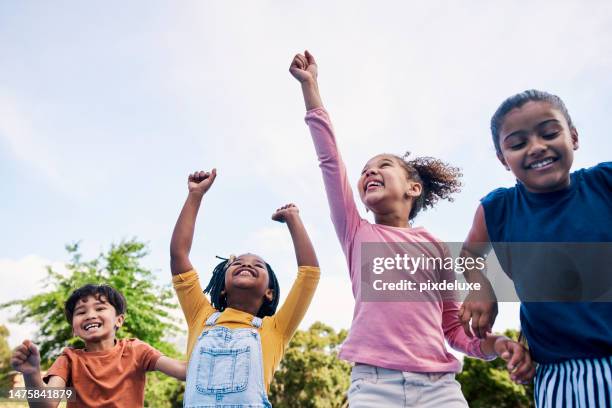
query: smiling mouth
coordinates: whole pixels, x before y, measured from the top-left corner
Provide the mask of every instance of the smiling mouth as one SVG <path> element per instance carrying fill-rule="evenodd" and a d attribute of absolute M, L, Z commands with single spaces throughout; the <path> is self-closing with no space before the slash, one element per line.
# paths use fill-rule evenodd
<path fill-rule="evenodd" d="M 550 165 L 558 160 L 558 158 L 547 158 L 545 159 L 533 162 L 527 166 L 527 169 L 538 170 L 546 168 L 550 166 Z"/>
<path fill-rule="evenodd" d="M 372 181 L 368 181 L 365 185 L 364 191 L 366 192 L 374 190 L 378 188 L 380 188 L 384 187 L 384 184 L 380 181 L 374 180 L 370 180 Z"/>
<path fill-rule="evenodd" d="M 96 329 L 101 327 L 103 325 L 99 323 L 90 323 L 88 324 L 87 324 L 83 327 L 85 331 L 88 331 L 95 328 Z"/>
<path fill-rule="evenodd" d="M 233 276 L 244 276 L 256 278 L 257 277 L 255 271 L 245 268 L 241 268 L 243 269 L 239 269 L 235 272 L 234 272 Z"/>

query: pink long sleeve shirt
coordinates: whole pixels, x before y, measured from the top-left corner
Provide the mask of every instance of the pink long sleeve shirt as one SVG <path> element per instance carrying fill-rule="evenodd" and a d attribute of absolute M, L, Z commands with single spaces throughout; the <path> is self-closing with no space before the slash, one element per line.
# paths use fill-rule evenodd
<path fill-rule="evenodd" d="M 442 301 L 442 297 L 434 297 L 430 301 L 408 302 L 386 301 L 364 301 L 362 297 L 364 287 L 360 276 L 362 243 L 432 243 L 426 251 L 439 251 L 430 255 L 444 257 L 446 247 L 434 236 L 422 227 L 402 228 L 372 224 L 359 215 L 348 180 L 345 166 L 340 156 L 330 119 L 324 108 L 317 108 L 307 112 L 305 120 L 309 127 L 319 160 L 334 226 L 348 264 L 355 303 L 352 325 L 347 338 L 340 349 L 339 357 L 345 360 L 396 370 L 415 372 L 459 372 L 462 364 L 446 349 L 444 342 L 445 338 L 453 348 L 469 355 L 483 359 L 491 358 L 482 353 L 479 339 L 467 337 L 458 319 L 459 301 Z M 428 271 L 412 275 L 417 278 L 426 279 Z"/>

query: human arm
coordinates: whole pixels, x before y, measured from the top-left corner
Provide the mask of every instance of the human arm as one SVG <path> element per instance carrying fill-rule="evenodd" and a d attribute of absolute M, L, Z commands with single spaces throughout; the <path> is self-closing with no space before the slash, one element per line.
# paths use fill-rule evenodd
<path fill-rule="evenodd" d="M 43 389 L 48 387 L 59 388 L 65 388 L 67 382 L 60 377 L 54 375 L 50 377 L 47 385 L 43 381 L 40 368 L 40 355 L 36 346 L 29 340 L 24 340 L 13 352 L 10 361 L 12 367 L 23 374 L 24 384 L 27 389 Z M 59 405 L 59 401 L 42 401 L 36 402 L 32 401 L 28 401 L 29 406 L 35 408 L 54 408 Z"/>
<path fill-rule="evenodd" d="M 481 347 L 484 354 L 495 354 L 507 362 L 507 369 L 513 382 L 521 384 L 531 381 L 535 373 L 535 365 L 532 360 L 529 352 L 525 346 L 502 335 L 488 335 L 481 343 Z"/>
<path fill-rule="evenodd" d="M 192 244 L 196 220 L 202 199 L 213 183 L 216 177 L 216 168 L 209 172 L 196 172 L 188 176 L 188 195 L 174 229 L 170 245 L 171 265 L 171 270 L 173 277 L 173 285 L 176 292 L 182 309 L 189 327 L 193 327 L 198 320 L 198 316 L 212 313 L 212 307 L 203 292 L 198 278 L 189 259 L 189 255 Z"/>
<path fill-rule="evenodd" d="M 497 300 L 494 291 L 490 282 L 481 269 L 475 267 L 465 269 L 464 276 L 468 283 L 480 283 L 480 291 L 472 290 L 465 299 L 459 311 L 459 319 L 463 327 L 466 334 L 471 338 L 474 334 L 479 338 L 484 339 L 491 331 L 498 312 Z M 467 259 L 486 258 L 492 249 L 486 226 L 483 206 L 479 205 L 475 214 L 472 226 L 464 243 L 461 250 L 460 257 Z M 470 265 L 477 265 L 477 262 L 471 262 Z"/>
<path fill-rule="evenodd" d="M 293 243 L 295 253 L 298 266 L 319 266 L 315 251 L 299 214 L 299 209 L 293 204 L 288 204 L 278 209 L 272 216 L 272 219 L 279 222 L 287 224 Z"/>
<path fill-rule="evenodd" d="M 316 254 L 300 217 L 298 209 L 295 205 L 290 204 L 280 208 L 273 214 L 272 219 L 280 222 L 286 222 L 292 238 L 298 266 L 298 275 L 285 301 L 273 318 L 276 329 L 282 335 L 285 345 L 289 342 L 304 316 L 310 304 L 319 281 L 320 275 Z"/>
<path fill-rule="evenodd" d="M 154 370 L 159 371 L 167 375 L 183 381 L 186 379 L 187 362 L 178 360 L 164 356 L 160 356 L 155 365 Z"/>
<path fill-rule="evenodd" d="M 305 55 L 298 54 L 293 58 L 290 70 L 291 74 L 300 82 L 305 103 L 307 109 L 306 120 L 310 130 L 322 173 L 326 192 L 331 212 L 332 221 L 344 252 L 347 257 L 353 243 L 353 238 L 361 220 L 353 198 L 353 194 L 349 183 L 345 166 L 339 153 L 332 125 L 328 115 L 322 105 L 317 80 L 318 69 L 313 56 L 306 51 Z"/>
<path fill-rule="evenodd" d="M 189 193 L 178 218 L 172 235 L 170 247 L 171 267 L 172 275 L 177 275 L 192 270 L 193 268 L 189 259 L 189 255 L 193 240 L 196 220 L 203 197 L 213 183 L 216 177 L 216 169 L 213 168 L 211 172 L 198 171 L 188 176 L 188 189 Z"/>
<path fill-rule="evenodd" d="M 303 54 L 296 54 L 289 69 L 291 74 L 300 82 L 304 99 L 305 106 L 307 111 L 318 108 L 322 108 L 323 106 L 319 91 L 317 79 L 318 73 L 318 67 L 313 56 L 307 51 Z"/>

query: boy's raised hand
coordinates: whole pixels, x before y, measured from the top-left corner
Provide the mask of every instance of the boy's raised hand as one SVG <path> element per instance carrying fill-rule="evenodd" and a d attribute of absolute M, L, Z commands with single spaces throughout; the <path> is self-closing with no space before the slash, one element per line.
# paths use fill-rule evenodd
<path fill-rule="evenodd" d="M 272 220 L 277 221 L 283 223 L 287 222 L 287 218 L 294 216 L 299 216 L 299 209 L 295 204 L 291 203 L 283 206 L 277 209 L 272 216 Z"/>
<path fill-rule="evenodd" d="M 16 370 L 26 375 L 35 374 L 40 372 L 40 355 L 36 346 L 29 340 L 24 340 L 23 343 L 16 348 L 13 353 L 10 360 L 11 366 Z"/>
<path fill-rule="evenodd" d="M 317 65 L 313 56 L 307 51 L 303 54 L 296 54 L 293 59 L 289 70 L 292 75 L 301 83 L 312 81 L 316 81 L 318 73 Z"/>
<path fill-rule="evenodd" d="M 189 175 L 188 180 L 188 188 L 190 193 L 195 192 L 193 193 L 205 194 L 209 189 L 212 185 L 216 177 L 216 169 L 214 168 L 209 172 L 201 171 L 197 171 Z"/>
<path fill-rule="evenodd" d="M 507 362 L 507 368 L 513 381 L 520 384 L 527 383 L 535 376 L 535 368 L 529 352 L 523 345 L 519 343 L 502 336 L 496 340 L 494 348 L 498 356 Z"/>

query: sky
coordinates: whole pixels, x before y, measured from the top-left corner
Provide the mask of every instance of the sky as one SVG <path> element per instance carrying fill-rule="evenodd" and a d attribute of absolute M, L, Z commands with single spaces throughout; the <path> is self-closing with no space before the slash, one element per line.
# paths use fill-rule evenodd
<path fill-rule="evenodd" d="M 273 266 L 286 293 L 296 273 L 295 261 L 287 228 L 270 220 L 273 210 L 287 202 L 297 203 L 318 254 L 322 272 L 321 282 L 302 328 L 320 319 L 338 329 L 350 327 L 353 304 L 346 264 L 332 226 L 317 161 L 304 118 L 304 108 L 299 85 L 287 72 L 293 55 L 308 48 L 318 60 L 320 90 L 337 132 L 338 144 L 353 186 L 365 161 L 381 152 L 435 156 L 462 168 L 464 188 L 452 203 L 442 203 L 415 219 L 445 242 L 463 241 L 480 198 L 496 187 L 513 185 L 516 181 L 496 160 L 488 126 L 491 115 L 506 97 L 532 87 L 558 94 L 565 102 L 581 137 L 573 169 L 588 167 L 609 159 L 612 146 L 607 124 L 612 104 L 612 3 L 603 1 L 488 2 L 484 1 L 356 2 L 188 1 L 84 2 L 0 2 L 0 198 L 0 302 L 24 298 L 44 289 L 40 283 L 48 264 L 61 271 L 68 258 L 64 245 L 79 241 L 86 260 L 109 248 L 109 244 L 134 237 L 147 242 L 150 252 L 143 263 L 154 271 L 159 284 L 169 284 L 169 242 L 174 223 L 187 193 L 187 174 L 196 170 L 218 168 L 218 178 L 204 200 L 190 258 L 206 281 L 219 255 L 248 252 L 260 254 Z M 11 347 L 34 334 L 36 327 L 9 322 L 15 311 L 0 311 L 0 323 L 9 326 Z M 495 329 L 518 328 L 518 304 L 502 304 Z"/>

